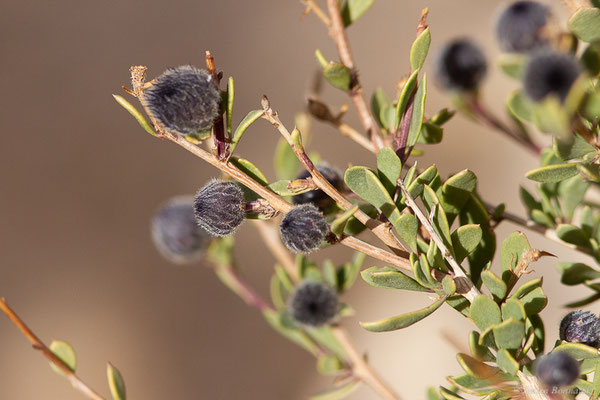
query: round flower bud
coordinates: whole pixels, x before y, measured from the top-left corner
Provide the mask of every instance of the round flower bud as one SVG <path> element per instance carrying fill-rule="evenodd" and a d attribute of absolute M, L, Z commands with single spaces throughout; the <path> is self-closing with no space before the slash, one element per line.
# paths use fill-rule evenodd
<path fill-rule="evenodd" d="M 523 84 L 525 92 L 533 101 L 540 101 L 549 95 L 556 95 L 562 102 L 567 96 L 569 91 L 581 72 L 579 65 L 575 60 L 566 54 L 549 51 L 544 51 L 533 56 L 526 67 L 523 79 Z"/>
<path fill-rule="evenodd" d="M 153 242 L 161 254 L 167 259 L 172 262 L 180 264 L 192 262 L 197 260 L 204 254 L 204 250 L 211 237 L 197 223 L 194 215 L 193 198 L 190 196 L 179 196 L 171 199 L 160 208 L 154 215 L 151 221 L 151 231 Z"/>
<path fill-rule="evenodd" d="M 298 324 L 310 326 L 321 326 L 331 321 L 337 313 L 339 306 L 336 292 L 326 284 L 308 280 L 299 284 L 290 298 L 288 304 L 288 308 L 291 318 Z"/>
<path fill-rule="evenodd" d="M 580 343 L 597 348 L 600 346 L 600 319 L 594 314 L 588 311 L 579 310 L 568 313 L 561 321 L 559 331 L 560 339 L 569 342 Z"/>
<path fill-rule="evenodd" d="M 320 189 L 316 189 L 292 197 L 294 205 L 311 203 L 323 211 L 333 204 L 335 203 L 327 194 Z M 317 169 L 336 189 L 341 190 L 344 185 L 343 180 L 337 170 L 325 164 L 315 166 Z M 296 179 L 305 179 L 311 176 L 308 171 L 305 170 L 297 176 Z"/>
<path fill-rule="evenodd" d="M 303 204 L 295 207 L 285 215 L 280 224 L 280 231 L 281 237 L 284 243 L 291 251 L 299 253 L 309 253 L 318 249 L 325 238 L 329 231 L 328 225 L 322 215 L 316 207 L 311 204 Z"/>
<path fill-rule="evenodd" d="M 487 69 L 487 64 L 485 56 L 478 46 L 469 39 L 461 38 L 447 43 L 439 52 L 436 62 L 436 72 L 438 83 L 444 88 L 449 90 L 466 91 L 471 91 L 477 88 L 485 76 Z"/>
<path fill-rule="evenodd" d="M 550 11 L 547 6 L 535 1 L 516 1 L 503 10 L 498 17 L 496 24 L 496 36 L 500 46 L 503 51 L 520 53 L 527 52 L 548 44 L 548 39 L 544 34 L 543 29 L 546 25 L 550 17 Z"/>
<path fill-rule="evenodd" d="M 144 101 L 151 115 L 169 132 L 182 135 L 193 134 L 211 128 L 215 119 L 220 113 L 221 94 L 217 84 L 209 72 L 189 66 L 182 66 L 169 69 L 157 78 L 153 85 L 144 91 Z"/>
<path fill-rule="evenodd" d="M 571 356 L 563 352 L 555 352 L 546 355 L 537 360 L 534 366 L 534 370 L 535 374 L 540 381 L 547 386 L 553 388 L 558 388 L 571 385 L 576 381 L 580 373 L 579 363 Z"/>
<path fill-rule="evenodd" d="M 196 222 L 209 233 L 215 236 L 226 236 L 232 234 L 243 221 L 245 216 L 245 202 L 242 190 L 235 182 L 227 181 L 212 180 L 197 193 L 194 200 L 194 207 Z"/>

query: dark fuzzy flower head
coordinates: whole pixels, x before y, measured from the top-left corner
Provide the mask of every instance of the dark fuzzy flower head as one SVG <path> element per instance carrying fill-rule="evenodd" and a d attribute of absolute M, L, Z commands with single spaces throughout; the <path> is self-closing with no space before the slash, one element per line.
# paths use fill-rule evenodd
<path fill-rule="evenodd" d="M 598 348 L 600 345 L 600 319 L 594 314 L 588 311 L 579 310 L 568 313 L 561 321 L 559 331 L 560 339 L 568 342 L 579 343 Z"/>
<path fill-rule="evenodd" d="M 447 43 L 440 51 L 437 58 L 436 69 L 437 80 L 442 87 L 449 90 L 468 91 L 476 89 L 485 76 L 487 69 L 487 62 L 485 56 L 478 46 L 469 39 L 459 38 Z"/>
<path fill-rule="evenodd" d="M 299 253 L 309 253 L 318 249 L 320 245 L 326 237 L 329 231 L 329 226 L 320 212 L 316 207 L 311 204 L 303 204 L 295 207 L 285 215 L 280 224 L 280 231 L 281 237 L 284 243 L 291 251 Z"/>
<path fill-rule="evenodd" d="M 558 388 L 572 385 L 577 379 L 580 373 L 579 363 L 571 356 L 563 352 L 555 352 L 546 355 L 537 360 L 534 366 L 534 370 L 535 374 L 542 383 L 551 388 Z"/>
<path fill-rule="evenodd" d="M 297 205 L 300 204 L 307 204 L 309 203 L 314 205 L 323 211 L 333 204 L 335 203 L 326 193 L 319 189 L 293 196 L 293 203 Z M 344 184 L 343 180 L 337 170 L 325 164 L 316 165 L 317 170 L 337 189 L 340 190 L 343 188 Z M 298 179 L 305 179 L 311 176 L 309 172 L 305 170 L 295 178 Z"/>
<path fill-rule="evenodd" d="M 156 79 L 153 85 L 144 92 L 144 101 L 153 117 L 169 132 L 184 135 L 196 133 L 211 128 L 214 120 L 220 113 L 221 94 L 217 84 L 209 72 L 189 66 L 181 66 L 176 68 L 169 69 Z"/>
<path fill-rule="evenodd" d="M 562 102 L 566 98 L 573 84 L 581 73 L 581 69 L 576 60 L 566 54 L 549 51 L 545 51 L 532 56 L 525 70 L 523 81 L 525 93 L 534 101 L 540 101 L 549 95 L 556 95 Z"/>
<path fill-rule="evenodd" d="M 243 221 L 245 216 L 245 202 L 242 190 L 235 182 L 227 181 L 212 180 L 197 193 L 194 200 L 194 207 L 196 222 L 209 233 L 215 236 L 226 236 L 232 234 Z"/>
<path fill-rule="evenodd" d="M 310 326 L 321 326 L 326 324 L 334 318 L 338 311 L 339 305 L 336 292 L 330 287 L 323 283 L 307 280 L 299 284 L 290 298 L 288 304 L 288 308 L 291 318 L 297 323 Z"/>
<path fill-rule="evenodd" d="M 538 48 L 548 44 L 548 39 L 544 34 L 543 29 L 547 24 L 550 17 L 550 11 L 547 6 L 535 1 L 516 1 L 503 10 L 499 16 L 496 23 L 496 35 L 500 46 L 503 51 L 524 53 Z"/>
<path fill-rule="evenodd" d="M 151 223 L 151 231 L 153 242 L 161 254 L 167 259 L 172 262 L 180 264 L 196 261 L 204 254 L 204 250 L 210 239 L 210 237 L 205 230 L 198 226 L 194 215 L 193 198 L 190 196 L 179 196 L 171 199 L 158 210 L 153 217 Z"/>

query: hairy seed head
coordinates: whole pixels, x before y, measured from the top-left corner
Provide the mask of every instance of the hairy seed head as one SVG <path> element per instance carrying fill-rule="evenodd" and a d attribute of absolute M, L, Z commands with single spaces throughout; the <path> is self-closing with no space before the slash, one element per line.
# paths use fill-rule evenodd
<path fill-rule="evenodd" d="M 297 286 L 288 303 L 288 308 L 290 315 L 295 322 L 299 324 L 311 326 L 321 326 L 330 322 L 337 313 L 338 309 L 338 301 L 336 292 L 326 284 L 309 280 L 305 280 Z"/>
<path fill-rule="evenodd" d="M 546 5 L 535 1 L 516 1 L 504 9 L 500 14 L 496 22 L 496 36 L 502 51 L 523 53 L 531 51 L 547 45 L 549 41 L 543 30 L 547 23 L 550 17 L 550 11 Z"/>
<path fill-rule="evenodd" d="M 564 352 L 554 352 L 541 357 L 534 365 L 534 370 L 535 374 L 542 383 L 551 388 L 558 388 L 572 385 L 578 378 L 580 371 L 578 362 L 571 356 Z"/>
<path fill-rule="evenodd" d="M 466 91 L 471 91 L 476 89 L 486 75 L 487 68 L 487 64 L 485 56 L 478 46 L 470 40 L 465 38 L 460 38 L 447 43 L 440 51 L 437 58 L 436 69 L 437 80 L 442 87 L 449 90 Z"/>
<path fill-rule="evenodd" d="M 167 259 L 172 262 L 180 264 L 196 261 L 202 256 L 210 238 L 206 231 L 197 224 L 194 214 L 193 197 L 189 196 L 179 196 L 171 199 L 158 209 L 151 221 L 151 231 L 153 242 L 161 254 Z"/>
<path fill-rule="evenodd" d="M 189 65 L 169 69 L 157 78 L 153 85 L 144 91 L 144 101 L 151 115 L 169 132 L 182 135 L 193 134 L 211 128 L 215 119 L 220 113 L 221 94 L 217 84 L 210 73 L 205 70 L 197 69 Z"/>
<path fill-rule="evenodd" d="M 319 210 L 313 204 L 304 204 L 295 207 L 285 215 L 280 224 L 280 231 L 281 237 L 284 243 L 291 251 L 299 253 L 309 253 L 318 249 L 329 231 L 328 225 Z"/>
<path fill-rule="evenodd" d="M 559 331 L 560 339 L 569 342 L 580 343 L 597 348 L 600 346 L 600 319 L 594 314 L 588 311 L 579 310 L 568 313 L 561 321 Z"/>
<path fill-rule="evenodd" d="M 573 84 L 581 73 L 581 69 L 578 63 L 573 58 L 566 54 L 550 51 L 543 51 L 532 56 L 525 69 L 523 80 L 524 91 L 532 100 L 537 102 L 542 100 L 549 95 L 556 95 L 562 102 L 566 98 Z"/>
<path fill-rule="evenodd" d="M 297 195 L 293 196 L 293 203 L 297 205 L 300 204 L 312 204 L 319 208 L 322 212 L 335 203 L 327 194 L 320 189 L 315 190 L 310 191 Z M 338 171 L 326 164 L 321 164 L 316 166 L 317 170 L 327 179 L 332 186 L 339 190 L 343 189 L 344 183 Z M 305 170 L 297 176 L 296 179 L 305 179 L 311 176 L 308 171 Z"/>
<path fill-rule="evenodd" d="M 245 216 L 245 202 L 242 190 L 235 182 L 228 181 L 212 180 L 197 192 L 194 201 L 194 210 L 197 223 L 209 233 L 215 236 L 226 236 L 232 234 L 243 221 Z"/>

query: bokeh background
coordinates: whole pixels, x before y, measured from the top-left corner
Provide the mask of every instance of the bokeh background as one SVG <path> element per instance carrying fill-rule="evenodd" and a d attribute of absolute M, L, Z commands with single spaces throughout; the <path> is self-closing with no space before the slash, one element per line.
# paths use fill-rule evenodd
<path fill-rule="evenodd" d="M 112 362 L 124 373 L 130 399 L 302 399 L 329 386 L 329 379 L 317 376 L 311 356 L 276 334 L 259 316 L 219 283 L 210 268 L 200 265 L 180 267 L 170 265 L 152 248 L 148 220 L 158 205 L 172 195 L 192 193 L 218 172 L 172 144 L 150 138 L 110 96 L 128 82 L 130 64 L 148 65 L 151 78 L 168 67 L 188 63 L 202 66 L 204 50 L 210 49 L 226 74 L 236 77 L 236 123 L 249 110 L 258 107 L 260 96 L 267 93 L 286 124 L 292 124 L 294 113 L 304 107 L 307 85 L 317 66 L 313 53 L 318 47 L 331 59 L 336 52 L 322 24 L 312 15 L 302 18 L 303 8 L 298 1 L 170 0 L 92 2 L 67 0 L 56 2 L 30 1 L 2 1 L 0 20 L 0 110 L 3 140 L 0 146 L 0 292 L 46 343 L 57 337 L 73 344 L 79 357 L 78 374 L 108 398 L 104 363 Z M 345 300 L 354 306 L 357 315 L 344 321 L 361 349 L 368 349 L 371 362 L 405 399 L 423 399 L 425 386 L 443 383 L 445 376 L 460 371 L 454 357 L 457 348 L 441 336 L 443 331 L 464 348 L 471 326 L 446 307 L 413 328 L 385 334 L 364 333 L 357 323 L 403 312 L 428 304 L 427 296 L 372 289 L 360 280 Z M 367 96 L 379 85 L 394 96 L 396 83 L 408 72 L 408 53 L 421 8 L 429 6 L 434 52 L 445 40 L 462 35 L 475 37 L 491 59 L 497 55 L 491 25 L 500 2 L 493 0 L 463 0 L 399 1 L 381 0 L 348 33 Z M 530 185 L 522 175 L 537 164 L 535 158 L 503 137 L 459 116 L 448 124 L 443 144 L 427 149 L 419 164 L 436 164 L 444 176 L 468 167 L 478 173 L 480 193 L 492 202 L 505 202 L 509 210 L 524 215 L 518 199 L 518 184 Z M 37 398 L 82 399 L 67 382 L 54 374 L 45 361 L 5 317 L 0 318 L 0 399 L 22 400 Z M 335 166 L 373 165 L 374 159 L 328 126 L 313 123 L 312 147 Z M 262 248 L 250 223 L 240 229 L 237 249 L 245 275 L 265 295 L 273 260 Z M 556 260 L 547 259 L 535 265 L 535 276 L 544 275 L 551 302 L 545 312 L 549 343 L 556 339 L 556 327 L 564 311 L 561 304 L 582 294 L 564 291 L 554 267 Z M 271 156 L 278 134 L 262 120 L 248 131 L 238 150 L 273 178 Z M 501 76 L 493 63 L 482 95 L 502 115 L 503 99 L 516 84 Z M 552 252 L 569 261 L 581 257 L 531 233 L 532 245 Z M 431 113 L 448 104 L 447 99 L 432 85 L 426 106 Z M 337 107 L 349 99 L 328 87 L 323 97 Z M 322 252 L 340 262 L 351 255 L 346 249 L 333 249 Z M 362 387 L 351 399 L 375 399 L 371 391 Z M 500 239 L 517 228 L 506 223 L 497 230 Z M 550 3 L 565 24 L 560 3 L 556 0 Z M 352 110 L 348 122 L 360 126 Z M 367 259 L 367 266 L 379 264 Z"/>

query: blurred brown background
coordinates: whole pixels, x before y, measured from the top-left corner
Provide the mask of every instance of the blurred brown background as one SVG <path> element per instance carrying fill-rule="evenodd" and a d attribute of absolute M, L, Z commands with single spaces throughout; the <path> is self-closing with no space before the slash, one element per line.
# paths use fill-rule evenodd
<path fill-rule="evenodd" d="M 273 332 L 256 313 L 219 283 L 210 269 L 200 266 L 174 267 L 158 256 L 149 238 L 149 218 L 160 203 L 174 194 L 192 193 L 217 172 L 178 147 L 150 138 L 110 96 L 128 82 L 128 67 L 133 64 L 148 65 L 151 78 L 168 67 L 188 63 L 203 65 L 203 50 L 211 49 L 220 68 L 236 78 L 236 121 L 259 104 L 260 95 L 266 93 L 286 124 L 292 124 L 294 112 L 303 108 L 307 82 L 317 65 L 313 55 L 316 47 L 333 59 L 335 50 L 324 28 L 313 15 L 301 19 L 303 8 L 296 0 L 276 1 L 67 1 L 2 2 L 0 17 L 0 111 L 2 118 L 1 170 L 0 293 L 46 342 L 58 337 L 73 344 L 79 357 L 78 374 L 106 397 L 105 362 L 112 361 L 124 373 L 130 399 L 300 399 L 328 387 L 328 379 L 317 377 L 312 357 Z M 414 328 L 386 334 L 364 333 L 357 323 L 407 311 L 428 303 L 426 296 L 377 290 L 359 281 L 347 299 L 357 310 L 357 315 L 345 322 L 378 370 L 407 399 L 422 399 L 426 385 L 442 384 L 445 376 L 459 371 L 454 349 L 440 335 L 443 330 L 464 345 L 471 326 L 446 307 Z M 496 54 L 491 25 L 498 0 L 463 0 L 399 1 L 379 0 L 368 14 L 348 32 L 367 95 L 379 84 L 392 96 L 396 82 L 407 72 L 408 52 L 420 10 L 429 6 L 434 50 L 455 35 L 473 35 L 491 58 Z M 523 173 L 537 165 L 535 158 L 501 137 L 458 116 L 448 126 L 443 145 L 428 149 L 419 165 L 437 164 L 443 175 L 468 167 L 478 173 L 482 195 L 522 215 L 517 184 L 526 184 Z M 57 376 L 4 316 L 0 320 L 0 398 L 15 400 L 39 398 L 82 399 L 65 380 Z M 312 144 L 330 163 L 344 168 L 348 163 L 373 165 L 372 157 L 328 127 L 314 123 Z M 246 275 L 265 295 L 272 262 L 248 223 L 239 233 L 239 252 Z M 271 154 L 278 134 L 262 120 L 250 129 L 238 149 L 272 177 Z M 550 344 L 555 338 L 564 302 L 582 293 L 563 293 L 552 259 L 535 265 L 552 297 L 545 313 Z M 502 110 L 503 97 L 516 85 L 504 79 L 492 66 L 484 95 L 494 109 Z M 578 256 L 548 243 L 537 234 L 530 234 L 532 244 L 572 261 Z M 447 105 L 447 101 L 432 85 L 427 106 L 430 113 Z M 328 87 L 324 98 L 338 106 L 348 99 Z M 374 399 L 372 392 L 362 387 L 352 399 Z M 350 252 L 335 249 L 324 252 L 340 261 Z M 505 224 L 498 230 L 500 239 L 516 228 Z M 351 111 L 350 124 L 360 126 Z M 555 0 L 551 5 L 560 13 L 561 5 Z"/>

